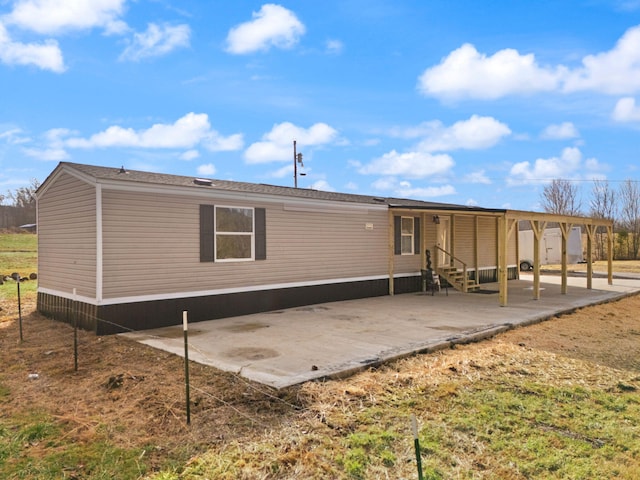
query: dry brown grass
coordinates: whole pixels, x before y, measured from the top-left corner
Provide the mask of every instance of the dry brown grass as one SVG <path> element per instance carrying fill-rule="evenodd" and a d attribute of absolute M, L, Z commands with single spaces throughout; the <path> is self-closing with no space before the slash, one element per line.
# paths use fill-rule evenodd
<path fill-rule="evenodd" d="M 640 260 L 613 260 L 612 264 L 613 266 L 613 272 L 618 273 L 636 273 L 640 272 Z M 605 273 L 608 271 L 608 264 L 606 260 L 602 261 L 596 261 L 592 263 L 594 272 Z M 541 269 L 545 271 L 560 272 L 562 266 L 558 264 L 542 265 Z M 567 268 L 571 271 L 586 271 L 588 265 L 584 264 L 570 264 Z"/>
<path fill-rule="evenodd" d="M 420 355 L 361 373 L 341 381 L 315 382 L 277 391 L 201 365 L 191 364 L 192 426 L 186 427 L 182 358 L 117 337 L 99 337 L 87 332 L 79 332 L 79 371 L 73 369 L 73 331 L 68 325 L 46 319 L 33 311 L 24 316 L 24 342 L 19 344 L 16 318 L 0 322 L 0 384 L 11 393 L 0 399 L 0 418 L 11 418 L 30 410 L 46 412 L 62 426 L 64 440 L 78 444 L 106 440 L 120 447 L 145 449 L 145 460 L 152 469 L 167 468 L 167 461 L 187 465 L 187 471 L 216 471 L 211 462 L 225 463 L 218 469 L 229 473 L 215 478 L 344 478 L 334 459 L 321 454 L 355 433 L 366 422 L 397 422 L 405 428 L 405 419 L 393 419 L 406 414 L 405 408 L 420 397 L 429 401 L 419 406 L 419 422 L 436 421 L 445 402 L 465 389 L 507 377 L 516 386 L 521 379 L 535 378 L 552 387 L 581 386 L 608 391 L 619 385 L 637 383 L 640 371 L 640 327 L 637 314 L 640 308 L 640 295 L 615 302 L 586 308 L 540 324 L 514 330 L 487 341 L 429 355 Z M 498 456 L 488 454 L 473 438 L 454 432 L 459 438 L 448 447 L 459 475 L 472 471 L 484 472 L 477 478 L 521 478 L 503 464 Z M 415 470 L 411 463 L 396 462 L 392 471 L 395 478 L 413 478 Z M 369 478 L 386 478 L 390 471 L 382 464 L 368 467 Z M 412 458 L 412 443 L 397 442 L 405 446 L 395 453 L 398 458 Z M 30 449 L 29 455 L 44 455 L 51 452 L 43 445 Z M 377 420 L 362 416 L 378 409 L 387 412 Z M 37 372 L 39 379 L 30 381 L 28 375 Z M 194 474 L 183 478 L 212 478 Z"/>
<path fill-rule="evenodd" d="M 192 389 L 192 415 L 199 420 L 187 428 L 185 412 L 184 364 L 182 358 L 116 336 L 98 337 L 89 332 L 79 331 L 78 371 L 74 371 L 73 329 L 65 324 L 48 319 L 32 311 L 23 320 L 24 343 L 19 343 L 18 322 L 13 320 L 0 323 L 0 362 L 3 366 L 0 382 L 11 394 L 0 401 L 0 416 L 5 418 L 27 411 L 47 412 L 63 424 L 66 437 L 75 442 L 106 440 L 124 448 L 141 448 L 151 445 L 145 455 L 151 465 L 161 465 L 167 456 L 188 457 L 211 445 L 254 434 L 263 429 L 276 428 L 295 410 L 286 404 L 287 400 L 295 401 L 295 390 L 277 392 L 267 387 L 255 385 L 237 377 L 194 363 L 190 369 Z M 38 374 L 37 380 L 29 380 L 29 374 Z"/>

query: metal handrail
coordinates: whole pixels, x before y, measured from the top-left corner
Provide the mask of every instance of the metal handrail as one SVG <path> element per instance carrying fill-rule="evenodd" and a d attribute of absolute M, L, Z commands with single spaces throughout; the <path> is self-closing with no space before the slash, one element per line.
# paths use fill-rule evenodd
<path fill-rule="evenodd" d="M 434 248 L 436 252 L 441 251 L 450 258 L 450 266 L 455 266 L 453 262 L 458 262 L 462 264 L 463 276 L 463 281 L 462 290 L 465 294 L 467 291 L 467 264 L 463 261 L 453 255 L 449 252 L 437 245 L 435 245 Z M 434 261 L 435 265 L 435 270 L 438 271 L 438 256 L 436 253 Z"/>

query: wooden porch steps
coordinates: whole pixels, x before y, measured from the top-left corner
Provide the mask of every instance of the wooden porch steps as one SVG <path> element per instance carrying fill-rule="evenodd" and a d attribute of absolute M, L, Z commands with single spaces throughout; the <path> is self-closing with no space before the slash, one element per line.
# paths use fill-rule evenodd
<path fill-rule="evenodd" d="M 476 284 L 475 280 L 467 278 L 465 280 L 464 272 L 454 267 L 438 267 L 436 270 L 439 276 L 449 283 L 456 290 L 464 292 L 471 292 L 480 289 L 480 285 Z"/>

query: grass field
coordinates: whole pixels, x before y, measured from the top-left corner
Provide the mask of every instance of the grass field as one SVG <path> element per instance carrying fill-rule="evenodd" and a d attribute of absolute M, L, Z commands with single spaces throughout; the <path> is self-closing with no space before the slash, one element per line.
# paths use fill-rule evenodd
<path fill-rule="evenodd" d="M 580 310 L 544 323 L 514 330 L 487 341 L 427 355 L 418 355 L 340 380 L 312 382 L 278 391 L 202 365 L 191 365 L 192 425 L 185 426 L 183 365 L 179 357 L 113 336 L 99 338 L 88 332 L 79 332 L 80 369 L 75 373 L 72 360 L 73 330 L 67 325 L 47 319 L 34 312 L 34 303 L 27 303 L 24 343 L 17 341 L 14 281 L 0 287 L 0 365 L 0 478 L 41 480 L 62 478 L 90 480 L 151 478 L 155 480 L 256 479 L 418 479 L 410 423 L 411 414 L 417 416 L 425 479 L 636 479 L 640 466 L 640 333 L 637 317 L 639 296 Z M 0 236 L 1 268 L 28 274 L 35 268 L 35 235 Z M 122 385 L 108 389 L 110 378 L 122 374 Z M 35 289 L 25 295 L 35 300 Z"/>
<path fill-rule="evenodd" d="M 37 235 L 30 233 L 0 233 L 0 275 L 4 276 L 18 273 L 23 277 L 28 277 L 32 273 L 37 273 Z M 0 286 L 0 322 L 6 317 L 10 318 L 17 314 L 17 287 L 14 281 L 9 281 Z M 37 281 L 26 281 L 21 283 L 20 288 L 22 302 L 26 309 L 32 309 L 35 305 L 37 289 Z"/>
<path fill-rule="evenodd" d="M 37 235 L 29 233 L 0 233 L 0 272 L 4 274 L 16 272 L 26 275 L 36 271 L 37 265 Z"/>

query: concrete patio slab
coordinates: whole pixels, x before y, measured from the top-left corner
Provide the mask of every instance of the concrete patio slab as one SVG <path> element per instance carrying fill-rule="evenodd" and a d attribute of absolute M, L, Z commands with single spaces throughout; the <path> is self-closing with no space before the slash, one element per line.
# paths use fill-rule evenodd
<path fill-rule="evenodd" d="M 560 276 L 542 276 L 541 299 L 533 300 L 532 275 L 522 275 L 521 279 L 509 281 L 508 306 L 499 307 L 497 284 L 483 284 L 483 293 L 463 294 L 450 289 L 447 297 L 444 291 L 434 294 L 407 294 L 321 304 L 252 315 L 189 324 L 189 358 L 194 361 L 238 374 L 248 379 L 279 388 L 321 378 L 345 376 L 369 366 L 421 352 L 427 352 L 489 337 L 514 327 L 542 321 L 563 312 L 640 292 L 640 279 L 615 279 L 613 285 L 608 285 L 606 279 L 593 278 L 593 289 L 587 291 L 585 278 L 568 278 L 568 294 L 560 294 Z M 183 326 L 181 325 L 121 335 L 139 342 L 180 355 L 184 354 Z"/>

